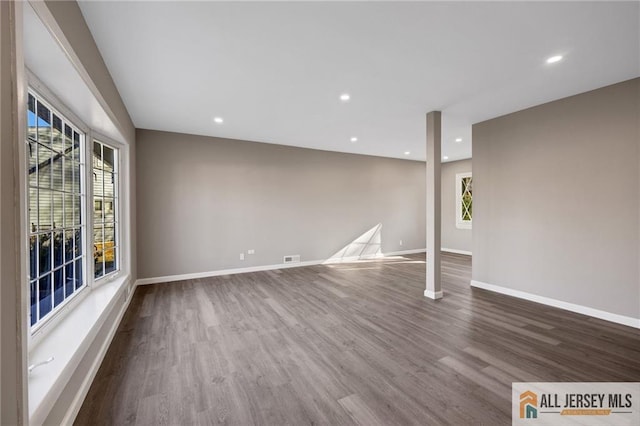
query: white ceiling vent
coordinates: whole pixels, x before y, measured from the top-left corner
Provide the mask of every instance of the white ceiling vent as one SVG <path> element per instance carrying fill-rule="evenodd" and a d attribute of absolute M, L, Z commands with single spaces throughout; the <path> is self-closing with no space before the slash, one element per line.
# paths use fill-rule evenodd
<path fill-rule="evenodd" d="M 284 256 L 283 260 L 285 261 L 282 263 L 293 263 L 300 262 L 300 255 L 287 255 L 289 256 Z"/>

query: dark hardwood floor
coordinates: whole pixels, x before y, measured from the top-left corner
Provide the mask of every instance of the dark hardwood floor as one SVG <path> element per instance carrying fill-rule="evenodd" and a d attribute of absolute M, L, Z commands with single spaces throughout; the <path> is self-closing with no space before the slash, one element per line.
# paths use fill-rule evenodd
<path fill-rule="evenodd" d="M 443 254 L 443 299 L 434 302 L 424 297 L 425 269 L 424 254 L 360 263 L 294 268 L 139 287 L 76 419 L 76 424 L 153 425 L 227 424 L 240 425 L 294 425 L 317 424 L 403 425 L 470 424 L 504 425 L 511 424 L 511 381 L 640 381 L 640 331 L 631 328 L 469 287 L 471 259 L 465 256 Z"/>

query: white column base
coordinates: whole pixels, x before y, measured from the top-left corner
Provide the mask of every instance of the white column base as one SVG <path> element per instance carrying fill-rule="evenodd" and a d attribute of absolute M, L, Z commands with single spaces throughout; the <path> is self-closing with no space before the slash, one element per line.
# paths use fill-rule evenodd
<path fill-rule="evenodd" d="M 443 297 L 443 292 L 441 291 L 434 292 L 429 290 L 425 290 L 424 292 L 424 296 L 431 299 L 435 300 L 440 299 Z"/>

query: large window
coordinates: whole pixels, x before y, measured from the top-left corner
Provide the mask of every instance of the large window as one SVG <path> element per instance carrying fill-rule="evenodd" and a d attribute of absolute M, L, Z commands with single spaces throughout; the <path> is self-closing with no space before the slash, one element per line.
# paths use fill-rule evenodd
<path fill-rule="evenodd" d="M 118 197 L 118 150 L 98 141 L 93 141 L 93 148 L 92 162 L 93 170 L 93 207 L 94 217 L 93 222 L 94 226 L 93 230 L 94 236 L 93 244 L 94 256 L 94 275 L 96 279 L 116 271 L 118 267 L 118 217 L 117 213 Z"/>
<path fill-rule="evenodd" d="M 456 175 L 456 227 L 462 229 L 471 229 L 472 225 L 472 205 L 473 201 L 472 192 L 472 173 L 462 173 Z"/>
<path fill-rule="evenodd" d="M 69 121 L 34 94 L 29 92 L 28 100 L 27 123 L 28 191 L 30 324 L 34 326 L 49 316 L 85 285 L 83 239 L 85 222 L 83 213 L 84 193 L 83 175 L 84 171 L 83 134 Z"/>

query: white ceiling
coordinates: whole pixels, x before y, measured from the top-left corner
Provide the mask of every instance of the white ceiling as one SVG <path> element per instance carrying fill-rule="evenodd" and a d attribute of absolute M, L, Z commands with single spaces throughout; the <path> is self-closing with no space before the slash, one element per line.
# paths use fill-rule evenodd
<path fill-rule="evenodd" d="M 24 57 L 26 68 L 40 80 L 45 87 L 49 88 L 58 99 L 51 99 L 49 93 L 38 93 L 57 106 L 63 104 L 70 108 L 84 124 L 84 127 L 74 119 L 74 123 L 85 131 L 90 128 L 114 140 L 124 143 L 126 140 L 119 131 L 101 105 L 67 57 L 60 45 L 52 36 L 29 3 L 25 3 L 23 10 L 23 23 Z M 33 81 L 29 81 L 31 88 L 38 90 L 38 84 Z M 58 112 L 68 115 L 68 111 L 63 110 Z"/>
<path fill-rule="evenodd" d="M 450 161 L 471 157 L 471 124 L 493 117 L 635 77 L 640 76 L 640 2 L 613 3 L 579 2 L 470 2 L 281 2 L 89 2 L 79 4 L 136 127 L 399 158 L 425 159 L 425 114 L 432 110 L 443 110 L 443 153 Z M 549 66 L 544 59 L 555 54 L 565 55 L 563 61 Z M 338 96 L 347 91 L 352 101 L 342 104 Z M 214 124 L 213 116 L 224 117 L 224 125 Z M 359 137 L 357 143 L 350 143 L 351 136 Z"/>

